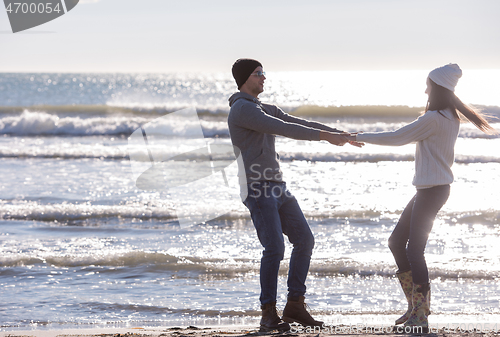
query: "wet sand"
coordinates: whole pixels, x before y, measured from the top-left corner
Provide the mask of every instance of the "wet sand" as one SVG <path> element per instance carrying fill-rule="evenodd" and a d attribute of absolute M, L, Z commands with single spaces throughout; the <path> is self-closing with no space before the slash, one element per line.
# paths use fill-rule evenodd
<path fill-rule="evenodd" d="M 259 332 L 258 327 L 252 326 L 242 326 L 206 327 L 203 328 L 191 326 L 189 327 L 171 327 L 167 328 L 163 327 L 145 328 L 107 328 L 85 329 L 38 330 L 12 331 L 0 331 L 0 337 L 19 337 L 23 336 L 46 337 L 84 337 L 88 336 L 111 337 L 221 337 L 242 337 L 265 336 L 286 336 L 317 337 L 320 335 L 333 335 L 362 337 L 378 335 L 390 336 L 413 335 L 411 336 L 424 335 L 431 337 L 500 337 L 500 332 L 496 331 L 466 331 L 462 332 L 458 331 L 452 331 L 441 329 L 432 329 L 426 334 L 417 332 L 401 333 L 391 332 L 389 327 L 374 327 L 332 326 L 314 330 L 310 329 L 293 326 L 290 331 L 283 333 L 276 332 L 266 333 Z"/>

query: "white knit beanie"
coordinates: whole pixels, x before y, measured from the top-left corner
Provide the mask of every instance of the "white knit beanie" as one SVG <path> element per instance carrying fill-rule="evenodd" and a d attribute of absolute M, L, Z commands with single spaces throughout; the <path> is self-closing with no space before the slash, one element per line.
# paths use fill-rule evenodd
<path fill-rule="evenodd" d="M 462 71 L 458 65 L 449 63 L 450 64 L 437 68 L 433 70 L 429 73 L 429 77 L 432 81 L 441 86 L 453 92 L 455 91 L 455 87 L 457 84 L 459 79 L 462 75 Z"/>

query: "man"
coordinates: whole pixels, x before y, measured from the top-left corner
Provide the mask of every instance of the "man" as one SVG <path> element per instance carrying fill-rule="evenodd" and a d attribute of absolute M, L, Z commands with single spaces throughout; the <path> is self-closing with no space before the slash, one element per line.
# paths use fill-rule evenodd
<path fill-rule="evenodd" d="M 308 121 L 286 114 L 277 106 L 261 103 L 257 96 L 264 91 L 265 74 L 261 63 L 252 59 L 239 59 L 233 64 L 232 73 L 240 91 L 229 98 L 231 108 L 228 119 L 228 125 L 233 146 L 239 149 L 243 160 L 244 172 L 240 166 L 240 174 L 246 175 L 246 179 L 248 194 L 244 203 L 249 210 L 260 241 L 264 248 L 260 271 L 262 318 L 260 324 L 261 331 L 270 331 L 275 330 L 286 331 L 290 329 L 289 323 L 296 322 L 305 326 L 322 326 L 323 322 L 313 319 L 306 309 L 304 301 L 306 288 L 305 282 L 309 268 L 311 256 L 314 245 L 314 237 L 295 197 L 287 190 L 279 165 L 279 156 L 275 150 L 275 134 L 299 140 L 325 140 L 335 145 L 344 145 L 348 140 L 340 131 L 322 124 Z M 284 240 L 283 233 L 287 235 L 293 245 L 288 276 L 288 296 L 282 319 L 278 315 L 276 310 L 277 284 L 279 266 L 284 254 Z M 360 146 L 359 143 L 352 142 L 353 145 Z"/>

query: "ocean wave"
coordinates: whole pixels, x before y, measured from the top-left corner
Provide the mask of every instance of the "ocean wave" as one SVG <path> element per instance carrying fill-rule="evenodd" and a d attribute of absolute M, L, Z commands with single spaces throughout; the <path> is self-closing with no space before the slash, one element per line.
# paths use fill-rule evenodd
<path fill-rule="evenodd" d="M 199 115 L 206 116 L 227 116 L 229 112 L 229 105 L 227 108 L 198 106 L 194 105 L 178 104 L 169 105 L 148 103 L 144 104 L 130 104 L 127 103 L 123 104 L 82 105 L 75 104 L 73 105 L 50 105 L 16 106 L 0 106 L 0 115 L 15 114 L 19 114 L 26 110 L 31 111 L 42 111 L 51 114 L 69 116 L 79 116 L 83 117 L 100 115 L 102 116 L 111 115 L 142 116 L 146 117 L 151 116 L 159 116 L 187 108 L 191 107 L 195 107 Z"/>
<path fill-rule="evenodd" d="M 160 110 L 156 109 L 136 110 L 130 108 L 103 106 L 41 106 L 37 107 L 19 108 L 0 107 L 0 135 L 23 136 L 94 136 L 99 135 L 128 137 L 138 128 L 154 120 L 167 130 L 175 130 L 178 136 L 192 137 L 200 124 L 205 138 L 229 137 L 227 122 L 227 112 L 198 110 L 199 122 L 191 128 L 184 128 L 185 121 L 173 118 L 161 118 L 176 110 Z M 389 107 L 390 114 L 384 114 L 382 107 L 369 107 L 351 107 L 301 107 L 291 113 L 306 118 L 318 119 L 328 125 L 352 132 L 380 132 L 394 130 L 403 126 L 419 115 L 410 113 L 415 108 L 401 107 Z M 459 137 L 466 138 L 498 138 L 499 136 L 485 134 L 471 125 L 464 124 L 461 129 Z M 493 123 L 493 127 L 500 128 L 500 123 Z M 324 113 L 315 113 L 316 109 L 320 109 Z M 184 134 L 179 134 L 177 130 L 183 130 Z"/>
<path fill-rule="evenodd" d="M 129 160 L 130 149 L 126 145 L 116 146 L 107 146 L 96 142 L 96 144 L 73 144 L 73 146 L 32 146 L 14 147 L 0 144 L 0 158 L 40 158 L 63 159 L 88 159 L 111 160 Z M 323 153 L 314 153 L 301 151 L 291 152 L 286 152 L 280 151 L 280 162 L 302 161 L 317 162 L 368 162 L 372 163 L 383 162 L 410 162 L 414 161 L 414 153 L 393 153 L 387 152 L 367 153 L 345 152 L 335 153 L 331 152 Z M 500 157 L 496 154 L 487 155 L 479 154 L 474 155 L 470 154 L 456 154 L 455 158 L 455 162 L 461 164 L 484 163 L 500 163 Z M 223 160 L 226 158 L 219 158 Z"/>
<path fill-rule="evenodd" d="M 376 117 L 380 118 L 393 117 L 402 117 L 417 118 L 424 109 L 423 107 L 393 106 L 329 106 L 303 105 L 291 111 L 291 113 L 298 116 L 331 117 Z"/>
<path fill-rule="evenodd" d="M 25 110 L 19 115 L 3 115 L 0 121 L 0 134 L 13 135 L 42 136 L 46 135 L 59 136 L 65 135 L 82 136 L 105 135 L 128 135 L 143 124 L 148 122 L 143 118 L 131 118 L 124 116 L 92 116 L 83 118 L 79 116 L 69 117 L 62 117 L 42 111 L 33 111 Z"/>
<path fill-rule="evenodd" d="M 13 114 L 19 114 L 26 110 L 31 111 L 42 111 L 50 114 L 70 116 L 78 116 L 82 117 L 99 115 L 102 116 L 117 115 L 136 116 L 160 116 L 187 108 L 195 108 L 197 112 L 200 116 L 212 116 L 224 118 L 228 115 L 230 107 L 225 105 L 216 104 L 211 106 L 207 105 L 180 103 L 167 104 L 147 103 L 110 103 L 98 105 L 81 105 L 77 104 L 69 105 L 44 105 L 22 106 L 0 106 L 0 115 Z M 385 120 L 389 119 L 402 120 L 415 119 L 424 111 L 424 107 L 369 105 L 324 106 L 316 105 L 305 105 L 295 106 L 279 106 L 285 111 L 295 116 L 317 118 L 379 118 Z M 494 123 L 500 121 L 500 107 L 496 106 L 477 106 L 480 110 L 485 112 Z"/>
<path fill-rule="evenodd" d="M 175 209 L 166 205 L 160 200 L 156 203 L 150 202 L 146 205 L 142 203 L 134 202 L 123 205 L 92 205 L 88 203 L 81 204 L 64 202 L 59 204 L 44 204 L 36 201 L 2 200 L 0 204 L 0 219 L 9 220 L 52 222 L 59 226 L 76 225 L 97 227 L 101 226 L 134 227 L 158 227 L 175 229 L 177 225 L 177 219 Z M 382 212 L 371 210 L 346 210 L 333 212 L 329 210 L 325 214 L 317 211 L 310 212 L 304 211 L 306 217 L 319 221 L 330 218 L 373 218 L 381 216 Z M 238 226 L 242 223 L 251 220 L 248 213 L 237 212 L 233 210 L 208 223 L 215 225 L 219 224 L 224 225 Z M 113 219 L 112 225 L 108 225 L 107 219 Z M 139 224 L 134 222 L 139 220 Z"/>
<path fill-rule="evenodd" d="M 326 265 L 312 261 L 309 271 L 319 277 L 336 277 L 341 275 L 348 276 L 359 276 L 366 277 L 379 276 L 391 278 L 395 276 L 394 265 L 379 264 L 375 263 L 367 264 L 349 259 L 343 259 L 330 262 Z M 438 278 L 443 279 L 481 279 L 494 280 L 498 279 L 498 274 L 500 270 L 492 268 L 479 269 L 474 261 L 465 261 L 459 260 L 460 268 L 455 264 L 448 268 L 442 266 L 436 267 L 429 267 L 429 275 L 432 280 Z M 497 265 L 497 261 L 481 261 L 486 265 Z"/>
<path fill-rule="evenodd" d="M 150 221 L 155 222 L 154 226 L 158 226 L 158 221 L 166 227 L 176 225 L 177 219 L 175 209 L 161 200 L 145 204 L 140 202 L 130 202 L 120 205 L 93 205 L 89 203 L 73 203 L 69 202 L 55 203 L 45 203 L 29 200 L 5 200 L 0 200 L 0 219 L 9 220 L 23 220 L 49 222 L 55 222 L 63 225 L 76 223 L 83 225 L 87 222 L 97 227 L 96 222 L 105 219 L 115 219 L 115 223 L 119 225 L 123 223 L 132 226 L 129 222 L 137 220 L 145 222 Z M 310 219 L 320 221 L 331 218 L 340 219 L 350 218 L 357 219 L 368 219 L 391 216 L 384 211 L 360 209 L 347 209 L 345 210 L 329 210 L 324 213 L 317 210 L 311 211 L 304 210 L 305 215 Z M 460 213 L 453 212 L 445 215 L 448 217 L 462 223 L 477 223 L 486 224 L 500 220 L 500 214 L 498 210 L 489 210 L 471 214 L 470 212 Z M 225 214 L 216 219 L 216 223 L 236 223 L 249 220 L 248 212 L 230 210 Z"/>
<path fill-rule="evenodd" d="M 218 317 L 229 317 L 252 316 L 261 316 L 261 310 L 222 310 L 208 309 L 176 308 L 172 308 L 152 305 L 130 304 L 111 303 L 91 302 L 86 302 L 81 304 L 86 307 L 91 308 L 94 310 L 106 312 L 108 311 L 117 312 L 126 312 L 130 311 L 135 312 L 149 312 L 154 313 L 158 312 L 164 314 L 183 316 L 190 315 L 195 315 L 199 317 L 215 318 Z M 179 328 L 170 328 L 170 330 L 182 330 Z M 194 329 L 203 330 L 196 328 Z"/>
<path fill-rule="evenodd" d="M 210 279 L 232 279 L 246 275 L 258 273 L 260 266 L 260 259 L 233 258 L 229 259 L 204 258 L 187 256 L 175 256 L 163 252 L 129 251 L 122 253 L 110 253 L 104 254 L 100 252 L 94 253 L 64 254 L 41 252 L 25 252 L 5 254 L 0 259 L 0 267 L 5 268 L 32 266 L 48 266 L 62 268 L 83 268 L 91 272 L 91 268 L 98 268 L 100 273 L 107 271 L 114 273 L 129 272 L 133 268 L 139 268 L 151 273 L 178 272 L 192 273 L 193 278 L 201 276 Z M 367 277 L 381 276 L 390 278 L 394 277 L 394 266 L 390 264 L 357 261 L 353 258 L 345 257 L 324 260 L 312 258 L 309 273 L 318 277 L 356 276 Z M 430 278 L 453 279 L 497 279 L 499 270 L 492 268 L 479 269 L 476 261 L 459 260 L 441 264 L 439 267 L 429 267 Z M 279 274 L 284 277 L 288 274 L 289 260 L 285 259 L 281 264 Z M 480 262 L 485 265 L 494 265 L 486 260 Z M 447 269 L 447 264 L 451 265 Z"/>
<path fill-rule="evenodd" d="M 5 200 L 0 203 L 0 209 L 1 219 L 18 220 L 46 221 L 53 222 L 70 223 L 109 218 L 135 220 L 152 220 L 170 222 L 176 219 L 175 213 L 173 209 L 168 209 L 162 206 L 154 207 L 142 205 L 97 205 L 68 203 L 54 204 L 39 204 L 38 202 L 30 201 L 20 202 L 16 204 L 12 204 Z"/>
<path fill-rule="evenodd" d="M 34 265 L 48 265 L 65 268 L 68 267 L 87 267 L 96 266 L 117 267 L 121 266 L 126 267 L 136 267 L 145 264 L 155 264 L 162 265 L 166 271 L 170 267 L 176 268 L 176 265 L 180 265 L 179 258 L 166 254 L 160 253 L 136 252 L 121 254 L 109 254 L 106 256 L 93 255 L 83 256 L 71 256 L 67 255 L 63 256 L 56 255 L 30 256 L 23 254 L 18 256 L 2 257 L 0 266 L 5 267 L 27 266 Z M 186 265 L 189 267 L 189 263 Z"/>
<path fill-rule="evenodd" d="M 0 118 L 0 135 L 25 136 L 94 136 L 98 135 L 117 136 L 130 136 L 135 130 L 151 121 L 165 115 L 151 114 L 128 115 L 118 114 L 104 115 L 91 113 L 83 116 L 78 115 L 74 116 L 60 115 L 43 111 L 35 111 L 26 109 L 18 114 L 3 114 Z M 229 137 L 229 132 L 226 122 L 207 120 L 200 120 L 199 125 L 193 125 L 193 127 L 197 127 L 201 126 L 205 137 L 211 138 L 218 137 Z M 191 137 L 196 130 L 185 128 L 185 121 L 170 119 L 162 119 L 163 124 L 176 131 L 184 129 L 184 134 L 179 134 L 179 136 Z"/>
<path fill-rule="evenodd" d="M 128 149 L 124 146 L 117 146 L 113 147 L 100 144 L 73 144 L 72 146 L 50 145 L 42 147 L 38 146 L 30 146 L 25 143 L 23 147 L 9 146 L 10 144 L 0 144 L 0 158 L 26 158 L 24 159 L 37 158 L 64 159 L 89 159 L 112 160 L 129 160 Z"/>

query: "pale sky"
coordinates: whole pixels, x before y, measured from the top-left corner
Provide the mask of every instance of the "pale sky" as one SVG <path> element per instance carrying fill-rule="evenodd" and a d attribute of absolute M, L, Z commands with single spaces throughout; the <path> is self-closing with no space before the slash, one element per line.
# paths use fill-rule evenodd
<path fill-rule="evenodd" d="M 467 69 L 500 69 L 500 0 L 254 0 L 250 1 L 216 0 L 82 0 L 73 10 L 57 19 L 24 32 L 12 34 L 5 7 L 0 7 L 0 72 L 157 72 L 192 71 L 227 72 L 236 58 L 245 57 L 255 58 L 262 62 L 266 71 L 434 69 L 438 65 L 454 62 Z"/>

